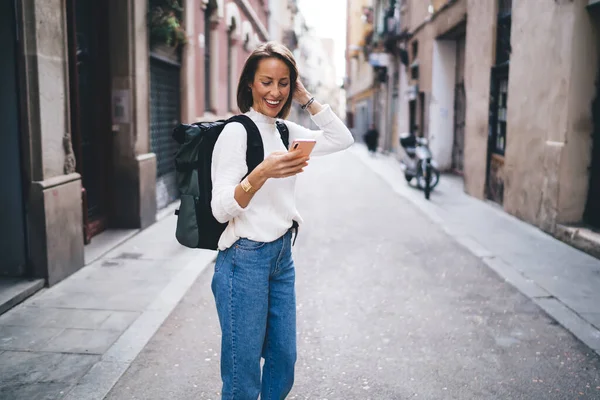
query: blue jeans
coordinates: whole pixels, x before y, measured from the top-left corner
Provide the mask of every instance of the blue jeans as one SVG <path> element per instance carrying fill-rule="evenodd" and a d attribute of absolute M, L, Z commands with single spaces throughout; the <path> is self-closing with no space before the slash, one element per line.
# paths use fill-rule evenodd
<path fill-rule="evenodd" d="M 294 379 L 294 366 L 297 358 L 296 342 L 295 270 L 291 254 L 291 230 L 283 236 L 270 243 L 258 242 L 242 238 L 229 248 L 218 253 L 212 287 L 222 332 L 221 356 L 222 400 L 256 400 L 261 394 L 261 400 L 284 399 L 291 390 Z M 265 361 L 262 371 L 262 382 L 260 366 L 261 356 Z"/>

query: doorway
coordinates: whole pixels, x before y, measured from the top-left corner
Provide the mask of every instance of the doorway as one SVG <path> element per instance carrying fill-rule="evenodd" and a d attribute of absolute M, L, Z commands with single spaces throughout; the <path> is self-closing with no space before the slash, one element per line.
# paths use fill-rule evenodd
<path fill-rule="evenodd" d="M 464 82 L 465 55 L 466 45 L 466 40 L 464 35 L 456 41 L 456 68 L 455 77 L 454 100 L 454 130 L 452 152 L 452 171 L 462 176 L 464 172 L 464 150 L 465 132 L 466 104 L 466 98 Z"/>
<path fill-rule="evenodd" d="M 76 170 L 82 177 L 82 194 L 84 234 L 84 243 L 89 243 L 92 237 L 105 230 L 108 224 L 109 206 L 111 195 L 109 181 L 110 174 L 112 138 L 110 104 L 110 76 L 108 38 L 108 1 L 67 0 L 69 63 L 70 109 L 73 152 L 76 159 Z"/>
<path fill-rule="evenodd" d="M 0 252 L 2 259 L 0 266 L 0 276 L 9 277 L 21 277 L 27 273 L 26 236 L 24 212 L 24 195 L 23 188 L 27 186 L 23 181 L 21 146 L 18 81 L 17 70 L 17 30 L 15 1 L 2 1 L 0 5 L 0 48 L 5 49 L 0 60 L 0 119 L 3 124 L 3 131 L 0 137 L 0 171 L 2 175 L 3 193 L 0 200 Z"/>
<path fill-rule="evenodd" d="M 592 135 L 592 159 L 590 167 L 590 177 L 588 195 L 584 217 L 584 222 L 597 229 L 600 229 L 600 70 L 596 84 L 596 97 L 592 105 L 592 114 L 594 129 Z"/>
<path fill-rule="evenodd" d="M 490 108 L 491 106 L 489 132 L 488 155 L 487 192 L 488 199 L 503 205 L 504 187 L 504 171 L 507 128 L 508 81 L 508 67 L 504 68 L 495 69 L 492 73 L 491 96 Z"/>
<path fill-rule="evenodd" d="M 503 204 L 504 196 L 505 153 L 507 144 L 507 110 L 509 74 L 511 47 L 510 43 L 512 20 L 512 0 L 499 0 L 496 33 L 496 50 L 495 63 L 491 71 L 489 124 L 488 131 L 487 175 L 486 190 L 487 198 L 499 204 Z"/>
<path fill-rule="evenodd" d="M 414 99 L 409 101 L 409 133 L 412 135 L 416 136 L 417 134 L 416 112 L 416 99 L 415 101 Z"/>

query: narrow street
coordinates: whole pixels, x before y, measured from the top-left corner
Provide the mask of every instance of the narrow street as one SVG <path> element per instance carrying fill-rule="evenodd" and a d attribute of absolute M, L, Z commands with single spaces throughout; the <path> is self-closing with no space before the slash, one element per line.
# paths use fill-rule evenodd
<path fill-rule="evenodd" d="M 0 170 L 4 174 L 0 210 L 0 400 L 221 400 L 220 331 L 211 285 L 217 251 L 184 247 L 176 239 L 182 197 L 186 193 L 181 173 L 193 165 L 194 155 L 182 163 L 174 129 L 185 124 L 218 122 L 246 112 L 259 122 L 281 117 L 307 128 L 329 130 L 335 113 L 356 141 L 346 152 L 315 160 L 297 180 L 298 207 L 304 219 L 295 247 L 298 351 L 295 386 L 287 399 L 306 400 L 472 400 L 600 400 L 600 0 L 526 1 L 500 0 L 127 0 L 14 0 L 1 2 L 0 116 L 7 132 L 0 137 Z M 414 178 L 429 171 L 442 177 L 428 199 L 414 185 Z M 190 147 L 214 144 L 201 138 L 186 142 Z M 339 145 L 345 128 L 330 129 Z M 305 137 L 291 128 L 291 137 Z"/>
<path fill-rule="evenodd" d="M 299 353 L 295 386 L 289 398 L 329 400 L 369 399 L 378 400 L 418 398 L 425 399 L 600 399 L 600 357 L 547 315 L 533 302 L 503 280 L 479 259 L 459 244 L 406 199 L 394 193 L 388 185 L 350 151 L 321 159 L 314 159 L 299 180 L 298 194 L 300 210 L 305 220 L 295 247 L 297 282 Z M 106 399 L 219 399 L 219 328 L 210 286 L 212 271 L 211 267 L 205 269 L 176 308 L 108 395 Z"/>

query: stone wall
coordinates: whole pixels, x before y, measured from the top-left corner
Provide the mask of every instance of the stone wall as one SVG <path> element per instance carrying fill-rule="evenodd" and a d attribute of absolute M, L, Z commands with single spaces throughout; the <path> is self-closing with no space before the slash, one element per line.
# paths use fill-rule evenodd
<path fill-rule="evenodd" d="M 591 155 L 591 102 L 595 93 L 594 84 L 597 73 L 597 46 L 590 17 L 585 8 L 586 1 L 547 3 L 541 0 L 513 3 L 512 50 L 509 81 L 505 195 L 504 207 L 507 212 L 549 231 L 553 231 L 556 222 L 577 222 L 581 219 L 585 205 L 589 175 L 587 171 Z"/>
<path fill-rule="evenodd" d="M 593 19 L 584 5 L 585 1 L 580 0 L 575 3 L 574 16 L 574 31 L 572 47 L 572 59 L 573 63 L 570 73 L 570 83 L 567 130 L 567 138 L 562 156 L 559 172 L 560 189 L 558 202 L 557 223 L 571 223 L 580 221 L 585 207 L 589 183 L 589 173 L 588 168 L 591 162 L 591 151 L 593 126 L 591 104 L 597 93 L 597 87 L 595 83 L 599 77 L 599 50 L 598 45 L 600 37 L 598 30 L 600 26 L 600 17 L 597 12 Z"/>
<path fill-rule="evenodd" d="M 113 167 L 114 175 L 110 178 L 114 186 L 112 204 L 111 227 L 122 228 L 144 228 L 155 221 L 156 206 L 152 209 L 151 204 L 157 204 L 147 198 L 155 198 L 156 162 L 146 162 L 150 158 L 155 158 L 154 154 L 148 153 L 150 148 L 149 113 L 149 53 L 145 19 L 147 15 L 147 2 L 143 0 L 110 0 L 110 16 L 111 34 L 109 39 L 110 52 L 112 56 L 110 60 L 110 73 L 112 81 L 112 90 L 127 91 L 131 114 L 129 120 L 112 126 L 115 130 L 113 138 Z M 155 179 L 149 179 L 153 174 Z"/>
<path fill-rule="evenodd" d="M 495 38 L 497 6 L 495 0 L 468 0 L 468 13 L 466 37 L 465 72 L 465 88 L 467 105 L 466 110 L 464 163 L 465 191 L 469 194 L 480 199 L 485 198 L 486 166 L 488 139 L 490 80 L 491 69 L 495 58 Z"/>
<path fill-rule="evenodd" d="M 24 99 L 25 124 L 22 129 L 26 144 L 24 154 L 27 178 L 30 184 L 26 219 L 30 245 L 28 258 L 35 278 L 45 278 L 50 286 L 83 266 L 83 242 L 81 180 L 77 173 L 65 174 L 66 167 L 68 145 L 64 146 L 64 139 L 70 137 L 68 97 L 68 71 L 66 20 L 64 2 L 57 0 L 27 0 L 22 3 L 21 10 L 23 46 L 20 50 L 23 54 L 25 71 L 21 89 Z"/>

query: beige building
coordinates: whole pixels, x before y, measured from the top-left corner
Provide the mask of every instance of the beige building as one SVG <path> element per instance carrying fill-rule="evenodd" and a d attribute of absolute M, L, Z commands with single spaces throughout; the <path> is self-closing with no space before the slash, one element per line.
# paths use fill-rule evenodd
<path fill-rule="evenodd" d="M 594 239 L 593 229 L 600 229 L 600 109 L 597 98 L 598 60 L 600 22 L 596 2 L 585 0 L 547 3 L 537 0 L 525 2 L 469 1 L 468 8 L 466 79 L 468 105 L 466 126 L 465 189 L 470 195 L 499 202 L 506 211 L 522 219 L 595 254 L 600 255 Z"/>
<path fill-rule="evenodd" d="M 498 203 L 509 213 L 598 255 L 597 246 L 593 244 L 594 231 L 600 228 L 600 102 L 597 98 L 599 73 L 598 61 L 600 18 L 600 2 L 595 0 L 552 1 L 536 0 L 521 1 L 501 0 L 388 0 L 387 5 L 396 7 L 399 14 L 393 17 L 401 28 L 394 46 L 385 48 L 391 54 L 399 47 L 407 80 L 398 77 L 401 94 L 398 108 L 394 109 L 397 131 L 408 130 L 415 134 L 428 137 L 433 154 L 443 170 L 463 174 L 466 192 L 478 198 Z"/>
<path fill-rule="evenodd" d="M 499 165 L 500 170 L 494 178 L 503 182 L 503 205 L 506 211 L 551 233 L 562 235 L 568 226 L 582 224 L 600 230 L 600 118 L 600 107 L 598 103 L 598 53 L 600 49 L 598 6 L 595 1 L 581 0 L 548 3 L 538 0 L 529 2 L 515 1 L 512 8 L 511 50 L 507 92 L 506 115 L 505 158 Z M 491 171 L 487 178 L 488 190 L 481 183 L 485 175 L 479 170 L 467 184 L 467 190 L 475 196 L 498 198 L 489 192 L 494 167 L 492 162 Z M 501 22 L 497 9 L 485 9 L 478 5 L 482 17 Z M 490 107 L 502 108 L 505 95 L 499 94 L 500 99 Z M 475 57 L 471 57 L 471 69 L 475 72 Z M 479 146 L 477 131 L 472 144 Z M 491 88 L 502 94 L 504 87 Z M 483 35 L 472 41 L 485 40 Z M 473 160 L 475 165 L 481 161 Z"/>
<path fill-rule="evenodd" d="M 408 86 L 404 90 L 405 102 L 400 104 L 407 110 L 408 131 L 416 135 L 428 136 L 430 143 L 430 147 L 441 169 L 463 173 L 464 133 L 464 117 L 466 105 L 464 87 L 466 12 L 467 0 L 457 0 L 450 2 L 436 1 L 432 2 L 408 1 L 401 6 L 401 19 L 407 23 L 402 27 L 408 38 L 403 45 L 407 55 L 408 62 L 406 73 Z"/>
<path fill-rule="evenodd" d="M 368 62 L 368 54 L 366 50 L 366 43 L 373 33 L 373 9 L 371 0 L 347 0 L 347 27 L 346 50 L 346 76 L 344 87 L 346 93 L 347 123 L 357 141 L 362 140 L 362 136 L 368 128 L 376 119 L 375 108 L 376 89 L 373 69 Z"/>

